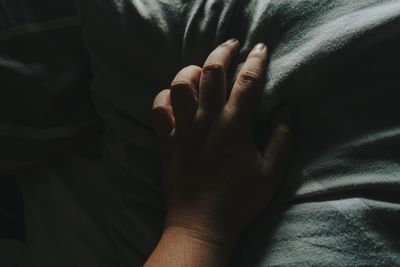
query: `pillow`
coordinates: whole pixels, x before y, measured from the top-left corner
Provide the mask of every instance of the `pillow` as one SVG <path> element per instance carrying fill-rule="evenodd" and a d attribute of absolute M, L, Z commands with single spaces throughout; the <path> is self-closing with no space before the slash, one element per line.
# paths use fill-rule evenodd
<path fill-rule="evenodd" d="M 400 2 L 387 0 L 331 1 L 326 0 L 270 1 L 225 1 L 203 0 L 196 1 L 114 0 L 79 0 L 79 5 L 85 41 L 90 54 L 93 73 L 92 91 L 97 111 L 105 120 L 107 127 L 104 146 L 114 204 L 110 217 L 110 226 L 121 266 L 140 265 L 151 252 L 158 240 L 163 224 L 163 199 L 159 176 L 156 145 L 151 126 L 150 111 L 153 98 L 161 90 L 167 87 L 179 69 L 191 64 L 202 65 L 209 52 L 228 38 L 237 37 L 241 42 L 241 49 L 228 76 L 230 85 L 253 44 L 264 40 L 269 46 L 270 60 L 258 115 L 259 130 L 272 109 L 281 104 L 289 106 L 293 114 L 292 124 L 297 137 L 294 162 L 280 198 L 276 202 L 243 238 L 234 257 L 233 266 L 290 266 L 359 265 L 378 266 L 399 264 L 397 243 L 399 238 L 385 233 L 397 231 L 394 222 L 399 222 L 399 205 L 394 203 L 393 197 L 400 189 L 398 157 L 400 152 L 392 149 L 400 144 L 399 138 L 398 101 L 399 94 L 396 62 L 400 60 Z"/>

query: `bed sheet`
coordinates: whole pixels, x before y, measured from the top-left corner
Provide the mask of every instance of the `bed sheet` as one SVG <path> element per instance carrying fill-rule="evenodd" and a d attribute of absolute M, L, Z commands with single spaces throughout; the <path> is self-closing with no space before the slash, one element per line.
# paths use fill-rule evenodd
<path fill-rule="evenodd" d="M 91 98 L 90 90 L 91 74 L 88 55 L 83 43 L 80 24 L 75 1 L 71 0 L 1 0 L 0 6 L 0 173 L 8 172 L 17 178 L 23 193 L 24 203 L 24 222 L 26 234 L 24 242 L 18 243 L 14 240 L 1 240 L 0 265 L 4 267 L 17 266 L 41 267 L 86 266 L 112 266 L 113 255 L 102 218 L 107 205 L 102 202 L 106 195 L 101 165 L 101 146 L 99 140 L 103 130 L 101 120 L 96 114 Z"/>
<path fill-rule="evenodd" d="M 112 240 L 115 245 L 120 266 L 140 265 L 152 251 L 162 231 L 163 219 L 163 197 L 157 165 L 157 150 L 150 119 L 150 109 L 153 98 L 161 90 L 168 87 L 176 72 L 182 67 L 192 64 L 201 65 L 210 51 L 228 38 L 237 37 L 241 42 L 241 49 L 228 76 L 231 85 L 250 48 L 257 42 L 264 41 L 269 45 L 270 57 L 263 97 L 260 102 L 257 120 L 259 132 L 276 105 L 287 105 L 293 112 L 292 125 L 297 136 L 294 160 L 282 191 L 274 203 L 243 237 L 232 259 L 232 266 L 395 266 L 400 264 L 399 225 L 400 221 L 400 157 L 399 82 L 398 71 L 400 35 L 400 1 L 386 0 L 329 1 L 325 0 L 271 0 L 225 1 L 205 0 L 193 1 L 119 0 L 97 1 L 79 0 L 79 5 L 85 41 L 91 57 L 91 64 L 94 75 L 92 90 L 97 112 L 104 118 L 107 128 L 104 138 L 105 165 L 109 174 L 112 210 L 109 219 Z"/>
<path fill-rule="evenodd" d="M 155 246 L 162 231 L 164 210 L 156 144 L 150 118 L 150 109 L 153 97 L 169 83 L 180 68 L 190 64 L 200 65 L 215 46 L 231 37 L 240 38 L 242 48 L 229 74 L 230 85 L 248 52 L 255 42 L 264 41 L 269 45 L 270 59 L 263 97 L 260 102 L 257 120 L 260 132 L 272 109 L 281 104 L 289 106 L 293 114 L 292 124 L 297 137 L 294 160 L 279 196 L 274 203 L 243 236 L 232 259 L 232 266 L 400 266 L 399 228 L 400 218 L 400 140 L 398 63 L 400 59 L 400 0 L 358 0 L 354 1 L 302 0 L 169 1 L 143 0 L 79 0 L 80 20 L 76 14 L 72 1 L 46 1 L 40 5 L 33 1 L 2 1 L 2 10 L 7 10 L 2 28 L 0 58 L 2 85 L 0 141 L 2 149 L 1 166 L 13 167 L 24 191 L 26 205 L 28 261 L 31 266 L 140 266 Z M 90 55 L 93 79 L 90 93 L 88 87 L 91 76 L 88 72 L 86 53 L 80 38 L 80 22 L 83 28 L 85 43 Z M 106 130 L 92 128 L 99 121 L 96 112 L 104 122 Z M 28 164 L 35 167 L 22 170 L 18 167 Z M 86 137 L 77 141 L 77 133 L 84 133 Z M 44 6 L 54 11 L 44 13 Z"/>

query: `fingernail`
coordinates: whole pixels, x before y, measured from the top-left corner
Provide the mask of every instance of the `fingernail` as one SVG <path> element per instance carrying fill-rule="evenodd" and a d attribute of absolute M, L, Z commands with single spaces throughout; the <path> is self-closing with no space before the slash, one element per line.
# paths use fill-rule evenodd
<path fill-rule="evenodd" d="M 264 52 L 266 49 L 266 45 L 263 43 L 258 43 L 253 49 L 254 52 Z"/>
<path fill-rule="evenodd" d="M 227 44 L 234 44 L 239 42 L 237 39 L 233 38 L 228 40 L 224 43 Z"/>

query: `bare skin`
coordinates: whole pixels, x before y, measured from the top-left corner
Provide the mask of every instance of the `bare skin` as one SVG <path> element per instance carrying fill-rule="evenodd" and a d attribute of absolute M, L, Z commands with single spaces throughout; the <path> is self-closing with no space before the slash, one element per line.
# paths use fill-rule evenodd
<path fill-rule="evenodd" d="M 154 101 L 153 110 L 156 130 L 160 144 L 167 209 L 167 216 L 164 233 L 156 248 L 146 263 L 145 267 L 181 267 L 210 267 L 227 265 L 237 240 L 246 227 L 256 219 L 268 205 L 277 190 L 290 153 L 291 141 L 291 131 L 284 122 L 276 126 L 265 150 L 260 152 L 257 148 L 252 133 L 252 119 L 255 107 L 261 94 L 261 83 L 267 60 L 267 47 L 262 44 L 257 45 L 250 53 L 238 76 L 232 89 L 227 97 L 226 72 L 232 59 L 238 51 L 240 43 L 236 40 L 230 40 L 215 49 L 209 56 L 203 66 L 189 66 L 181 70 L 172 82 L 170 88 L 159 93 Z"/>

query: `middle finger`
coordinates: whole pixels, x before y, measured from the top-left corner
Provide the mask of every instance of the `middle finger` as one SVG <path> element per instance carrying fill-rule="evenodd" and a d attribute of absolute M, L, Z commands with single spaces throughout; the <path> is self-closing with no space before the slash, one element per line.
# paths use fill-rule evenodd
<path fill-rule="evenodd" d="M 214 114 L 223 108 L 226 102 L 226 72 L 229 67 L 231 61 L 237 52 L 239 47 L 239 41 L 235 39 L 231 39 L 216 48 L 208 57 L 204 64 L 199 87 L 199 110 L 207 114 Z"/>

